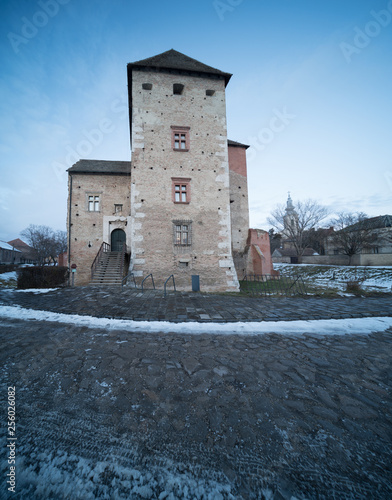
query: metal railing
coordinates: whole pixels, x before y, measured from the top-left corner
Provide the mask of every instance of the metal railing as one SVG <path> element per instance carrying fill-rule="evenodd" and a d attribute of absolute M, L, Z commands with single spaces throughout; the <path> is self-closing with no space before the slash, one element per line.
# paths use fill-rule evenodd
<path fill-rule="evenodd" d="M 144 283 L 151 275 L 151 278 L 154 290 L 155 290 L 155 286 L 153 276 L 151 272 L 150 274 L 146 276 L 143 280 L 141 284 L 141 290 L 143 294 L 143 289 Z"/>
<path fill-rule="evenodd" d="M 121 259 L 120 270 L 120 275 L 122 278 L 124 271 L 125 256 L 126 250 L 126 243 L 124 242 L 122 246 L 120 258 Z"/>
<path fill-rule="evenodd" d="M 103 241 L 94 260 L 91 266 L 91 278 L 93 278 L 100 259 L 103 253 L 111 252 L 110 251 L 110 246 L 108 243 L 104 242 Z"/>
<path fill-rule="evenodd" d="M 307 294 L 305 284 L 301 276 L 293 277 L 287 277 L 268 275 L 258 275 L 254 274 L 252 275 L 245 275 L 241 284 L 241 291 L 248 293 L 252 295 L 273 296 L 282 295 L 286 296 L 305 295 Z"/>
<path fill-rule="evenodd" d="M 122 288 L 129 277 L 132 277 L 134 284 L 134 285 L 137 290 L 137 286 L 134 274 L 132 271 L 131 273 L 130 273 L 122 279 L 122 284 L 121 282 Z"/>
<path fill-rule="evenodd" d="M 173 281 L 174 292 L 176 292 L 175 282 L 173 273 L 172 275 L 170 275 L 168 279 L 165 281 L 164 286 L 164 297 L 166 297 L 166 287 L 167 283 L 170 279 L 171 277 Z"/>

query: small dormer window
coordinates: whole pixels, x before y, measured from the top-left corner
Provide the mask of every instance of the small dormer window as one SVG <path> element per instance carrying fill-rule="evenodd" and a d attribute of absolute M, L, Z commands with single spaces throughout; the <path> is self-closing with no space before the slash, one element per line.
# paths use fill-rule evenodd
<path fill-rule="evenodd" d="M 181 95 L 183 94 L 184 86 L 183 84 L 182 84 L 177 83 L 173 84 L 173 94 L 176 95 Z"/>
<path fill-rule="evenodd" d="M 215 90 L 206 90 L 206 96 L 213 96 L 215 94 Z"/>

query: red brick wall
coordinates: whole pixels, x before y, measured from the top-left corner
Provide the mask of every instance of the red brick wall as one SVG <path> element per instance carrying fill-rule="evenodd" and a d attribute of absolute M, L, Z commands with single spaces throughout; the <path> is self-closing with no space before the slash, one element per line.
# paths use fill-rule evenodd
<path fill-rule="evenodd" d="M 229 169 L 247 178 L 246 154 L 246 149 L 241 147 L 237 147 L 229 146 L 228 149 Z"/>

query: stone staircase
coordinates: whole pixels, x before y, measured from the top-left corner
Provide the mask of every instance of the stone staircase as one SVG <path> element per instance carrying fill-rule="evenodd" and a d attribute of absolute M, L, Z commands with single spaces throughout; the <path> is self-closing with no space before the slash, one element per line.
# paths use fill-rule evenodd
<path fill-rule="evenodd" d="M 106 252 L 102 253 L 97 266 L 95 270 L 94 275 L 91 281 L 91 285 L 120 285 L 123 277 L 123 265 L 122 258 L 124 258 L 122 252 L 117 252 L 113 251 L 111 252 Z"/>

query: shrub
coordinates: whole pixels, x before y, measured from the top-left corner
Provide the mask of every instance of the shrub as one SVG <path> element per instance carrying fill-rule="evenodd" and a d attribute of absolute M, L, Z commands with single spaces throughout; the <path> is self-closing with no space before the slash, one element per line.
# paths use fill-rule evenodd
<path fill-rule="evenodd" d="M 347 281 L 346 284 L 346 291 L 348 292 L 355 293 L 359 293 L 361 290 L 361 285 L 360 281 Z"/>
<path fill-rule="evenodd" d="M 16 268 L 17 267 L 13 264 L 0 264 L 0 274 L 1 274 L 14 271 Z"/>
<path fill-rule="evenodd" d="M 31 267 L 23 268 L 18 271 L 17 289 L 42 288 L 50 288 L 65 285 L 69 275 L 68 267 L 51 266 L 37 267 Z"/>

